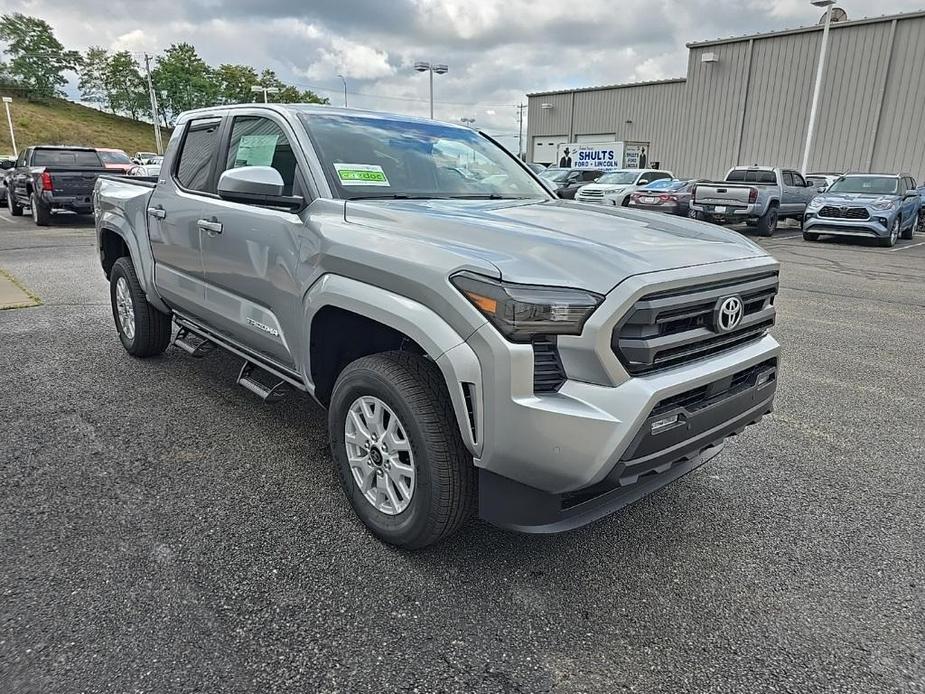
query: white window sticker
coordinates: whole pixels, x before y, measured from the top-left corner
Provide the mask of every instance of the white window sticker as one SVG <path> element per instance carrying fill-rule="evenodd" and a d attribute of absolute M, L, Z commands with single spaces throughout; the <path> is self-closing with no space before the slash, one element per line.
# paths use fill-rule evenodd
<path fill-rule="evenodd" d="M 333 165 L 336 171 L 341 184 L 347 186 L 391 186 L 381 166 L 375 165 L 361 164 L 335 163 Z"/>
<path fill-rule="evenodd" d="M 279 135 L 246 135 L 241 137 L 235 154 L 234 167 L 255 166 L 272 166 Z"/>

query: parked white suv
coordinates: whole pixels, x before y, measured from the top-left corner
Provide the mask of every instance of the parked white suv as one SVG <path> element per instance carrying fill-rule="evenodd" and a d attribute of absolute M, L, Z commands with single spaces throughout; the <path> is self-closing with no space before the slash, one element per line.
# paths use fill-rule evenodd
<path fill-rule="evenodd" d="M 575 200 L 581 202 L 608 204 L 618 206 L 624 206 L 628 204 L 630 194 L 657 180 L 675 178 L 671 172 L 661 170 L 645 169 L 624 169 L 606 173 L 594 183 L 581 187 L 576 194 Z"/>

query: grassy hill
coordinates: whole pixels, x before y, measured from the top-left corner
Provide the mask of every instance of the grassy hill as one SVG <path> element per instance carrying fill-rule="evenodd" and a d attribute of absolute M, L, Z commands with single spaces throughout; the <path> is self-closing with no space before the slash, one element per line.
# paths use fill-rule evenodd
<path fill-rule="evenodd" d="M 131 154 L 136 151 L 155 151 L 153 125 L 106 113 L 64 100 L 55 99 L 46 103 L 30 102 L 25 99 L 14 95 L 11 112 L 17 144 L 20 150 L 33 144 L 66 144 L 87 146 L 120 148 Z M 8 127 L 2 107 L 0 107 L 0 153 L 12 152 Z M 165 144 L 170 133 L 162 129 Z"/>

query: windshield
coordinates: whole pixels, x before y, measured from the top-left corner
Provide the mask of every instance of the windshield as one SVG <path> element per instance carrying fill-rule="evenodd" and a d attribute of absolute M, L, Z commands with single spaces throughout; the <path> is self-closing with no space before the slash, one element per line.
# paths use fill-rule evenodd
<path fill-rule="evenodd" d="M 639 176 L 639 172 L 627 172 L 615 172 L 606 174 L 597 180 L 596 183 L 601 184 L 618 184 L 625 185 L 634 184 Z"/>
<path fill-rule="evenodd" d="M 96 152 L 91 150 L 42 149 L 37 149 L 33 151 L 32 166 L 54 166 L 98 168 L 102 165 Z"/>
<path fill-rule="evenodd" d="M 860 194 L 876 195 L 897 194 L 898 188 L 898 179 L 889 177 L 861 176 L 854 176 L 838 179 L 826 192 L 833 193 Z"/>
<path fill-rule="evenodd" d="M 346 199 L 379 198 L 549 198 L 547 191 L 505 151 L 472 129 L 430 122 L 404 121 L 369 116 L 302 113 L 300 118 L 316 149 L 327 179 L 338 196 Z"/>
<path fill-rule="evenodd" d="M 119 151 L 102 151 L 98 150 L 98 153 L 104 164 L 132 164 L 131 160 L 125 152 Z"/>

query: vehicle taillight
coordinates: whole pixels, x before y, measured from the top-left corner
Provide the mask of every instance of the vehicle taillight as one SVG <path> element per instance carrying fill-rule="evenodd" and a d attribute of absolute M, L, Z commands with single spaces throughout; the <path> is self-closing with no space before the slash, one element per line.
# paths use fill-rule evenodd
<path fill-rule="evenodd" d="M 665 202 L 676 201 L 677 199 L 678 198 L 674 195 L 666 194 L 660 194 L 659 198 L 661 202 Z"/>
<path fill-rule="evenodd" d="M 758 194 L 758 190 L 755 188 L 751 188 L 749 194 L 749 204 L 753 204 L 757 202 Z"/>
<path fill-rule="evenodd" d="M 46 171 L 42 173 L 41 178 L 41 186 L 44 191 L 53 191 L 53 185 L 52 178 L 50 173 Z"/>

